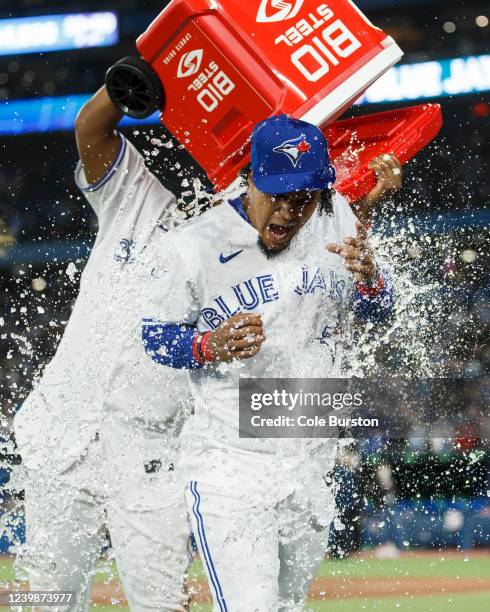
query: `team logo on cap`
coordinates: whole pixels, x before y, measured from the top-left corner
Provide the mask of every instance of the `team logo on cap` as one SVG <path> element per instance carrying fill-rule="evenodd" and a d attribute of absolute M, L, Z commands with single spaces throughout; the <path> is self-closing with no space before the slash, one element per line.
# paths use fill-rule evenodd
<path fill-rule="evenodd" d="M 256 21 L 260 23 L 273 22 L 278 22 L 288 20 L 296 16 L 303 5 L 304 0 L 297 0 L 294 2 L 286 2 L 282 0 L 262 0 L 257 16 Z M 275 9 L 275 13 L 269 14 L 268 12 L 269 7 Z"/>
<path fill-rule="evenodd" d="M 286 155 L 294 167 L 296 167 L 303 156 L 311 150 L 311 145 L 306 140 L 306 136 L 303 134 L 296 138 L 288 140 L 273 149 L 274 152 Z"/>

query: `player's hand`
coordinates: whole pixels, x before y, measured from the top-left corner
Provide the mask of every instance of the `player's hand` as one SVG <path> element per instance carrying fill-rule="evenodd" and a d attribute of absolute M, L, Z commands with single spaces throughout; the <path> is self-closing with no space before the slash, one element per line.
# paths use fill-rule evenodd
<path fill-rule="evenodd" d="M 260 315 L 256 314 L 237 314 L 221 324 L 212 334 L 208 342 L 208 346 L 215 360 L 228 363 L 236 359 L 247 359 L 252 357 L 257 354 L 260 350 L 265 338 L 262 320 Z"/>
<path fill-rule="evenodd" d="M 358 220 L 356 223 L 357 235 L 353 238 L 346 238 L 342 244 L 331 244 L 327 245 L 327 250 L 332 253 L 336 253 L 343 258 L 346 267 L 354 276 L 357 282 L 372 284 L 377 282 L 379 274 L 377 268 L 374 258 L 374 253 L 369 245 L 366 228 Z"/>
<path fill-rule="evenodd" d="M 395 155 L 391 154 L 384 154 L 373 159 L 369 164 L 369 168 L 375 171 L 377 178 L 377 183 L 373 190 L 366 196 L 366 204 L 372 205 L 381 200 L 391 193 L 400 189 L 402 185 L 403 177 L 403 172 L 401 164 Z"/>
<path fill-rule="evenodd" d="M 390 194 L 400 189 L 403 182 L 403 170 L 399 161 L 395 155 L 391 154 L 384 154 L 375 158 L 370 163 L 368 167 L 374 170 L 377 176 L 377 184 L 366 197 L 358 201 L 351 203 L 354 209 L 357 217 L 364 223 L 368 223 L 371 217 L 373 208 L 375 204 L 381 201 Z"/>

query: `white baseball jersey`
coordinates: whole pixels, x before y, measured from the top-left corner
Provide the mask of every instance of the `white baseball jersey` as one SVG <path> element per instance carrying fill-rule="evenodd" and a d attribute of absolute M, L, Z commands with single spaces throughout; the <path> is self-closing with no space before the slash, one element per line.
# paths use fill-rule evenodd
<path fill-rule="evenodd" d="M 172 226 L 175 198 L 145 166 L 143 159 L 134 146 L 121 135 L 121 146 L 115 162 L 98 184 L 89 186 L 80 163 L 76 171 L 76 182 L 97 214 L 99 227 L 95 243 L 81 278 L 79 295 L 57 352 L 17 415 L 15 421 L 15 433 L 26 467 L 33 469 L 49 466 L 56 473 L 61 473 L 82 456 L 88 444 L 98 433 L 108 446 L 107 455 L 119 453 L 114 462 L 124 470 L 124 461 L 139 461 L 138 457 L 123 456 L 126 445 L 125 431 L 145 430 L 152 420 L 156 428 L 165 428 L 165 419 L 174 417 L 180 400 L 185 400 L 187 384 L 182 374 L 152 363 L 145 355 L 140 340 L 139 317 L 146 273 L 140 266 L 139 258 L 150 240 L 157 236 L 165 237 Z M 131 453 L 140 453 L 142 461 L 154 452 L 134 444 Z M 155 434 L 154 447 L 162 445 L 161 436 Z M 111 427 L 103 425 L 110 418 Z"/>
<path fill-rule="evenodd" d="M 353 277 L 347 271 L 340 257 L 325 250 L 328 243 L 338 243 L 348 236 L 356 236 L 356 218 L 347 202 L 337 195 L 333 202 L 334 215 L 315 213 L 293 239 L 289 247 L 279 255 L 267 256 L 258 246 L 258 231 L 227 204 L 217 207 L 154 244 L 155 267 L 154 278 L 154 296 L 150 305 L 144 310 L 145 321 L 154 321 L 156 325 L 181 323 L 196 324 L 200 332 L 215 330 L 221 322 L 240 312 L 252 312 L 261 314 L 266 338 L 259 353 L 252 358 L 228 364 L 213 364 L 205 369 L 190 372 L 191 388 L 195 404 L 195 413 L 184 427 L 185 438 L 190 445 L 201 449 L 230 447 L 275 452 L 281 447 L 289 451 L 297 441 L 280 441 L 240 439 L 238 435 L 238 380 L 240 376 L 255 377 L 333 377 L 342 375 L 340 366 L 344 317 L 348 317 L 347 301 L 353 286 Z"/>
<path fill-rule="evenodd" d="M 155 243 L 154 297 L 144 313 L 145 337 L 160 336 L 163 324 L 195 324 L 201 332 L 212 330 L 238 312 L 252 312 L 261 314 L 266 340 L 255 357 L 229 364 L 212 364 L 204 369 L 189 371 L 196 413 L 187 420 L 181 438 L 183 452 L 177 467 L 188 481 L 186 499 L 193 530 L 213 596 L 214 610 L 302 610 L 308 587 L 325 552 L 328 528 L 333 516 L 335 491 L 324 477 L 334 465 L 337 440 L 239 439 L 239 377 L 341 377 L 342 346 L 350 317 L 348 303 L 354 280 L 339 257 L 326 251 L 326 245 L 356 234 L 355 217 L 345 200 L 335 196 L 332 216 L 314 214 L 282 253 L 268 257 L 258 246 L 258 232 L 231 205 L 223 204 L 175 232 L 168 240 Z M 156 342 L 150 349 L 166 358 L 167 345 Z"/>

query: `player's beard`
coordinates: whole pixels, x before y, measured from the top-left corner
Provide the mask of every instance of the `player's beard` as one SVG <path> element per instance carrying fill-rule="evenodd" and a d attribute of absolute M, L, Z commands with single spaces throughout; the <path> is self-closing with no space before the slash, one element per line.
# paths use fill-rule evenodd
<path fill-rule="evenodd" d="M 263 242 L 261 237 L 259 236 L 257 244 L 262 253 L 269 259 L 271 259 L 288 249 L 291 241 L 287 243 L 284 247 L 279 249 L 273 250 L 268 249 L 264 242 Z"/>

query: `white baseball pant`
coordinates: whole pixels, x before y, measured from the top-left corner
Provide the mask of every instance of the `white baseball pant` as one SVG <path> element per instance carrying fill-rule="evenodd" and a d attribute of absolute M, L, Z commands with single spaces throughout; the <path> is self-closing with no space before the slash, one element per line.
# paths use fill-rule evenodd
<path fill-rule="evenodd" d="M 186 491 L 186 499 L 193 531 L 212 593 L 215 612 L 298 612 L 303 610 L 310 585 L 327 550 L 328 528 L 319 524 L 312 509 L 301 494 L 293 493 L 275 503 L 262 503 L 255 489 L 259 478 L 251 465 L 247 480 L 243 473 L 237 474 L 233 482 L 224 478 L 219 482 L 189 481 Z M 317 478 L 302 486 L 308 486 L 313 494 L 325 487 L 324 481 Z"/>
<path fill-rule="evenodd" d="M 89 608 L 92 581 L 108 528 L 122 585 L 131 610 L 137 612 L 161 611 L 184 612 L 183 578 L 189 564 L 187 512 L 182 497 L 182 486 L 165 485 L 165 475 L 155 480 L 155 495 L 166 496 L 167 500 L 154 509 L 142 510 L 127 509 L 120 499 L 107 497 L 101 483 L 117 476 L 103 460 L 98 443 L 94 442 L 86 457 L 63 474 L 53 479 L 34 473 L 26 484 L 25 495 L 26 525 L 26 546 L 18 561 L 19 570 L 28 575 L 31 590 L 60 591 L 75 591 L 77 601 L 69 608 L 59 608 L 66 612 L 86 612 Z"/>

